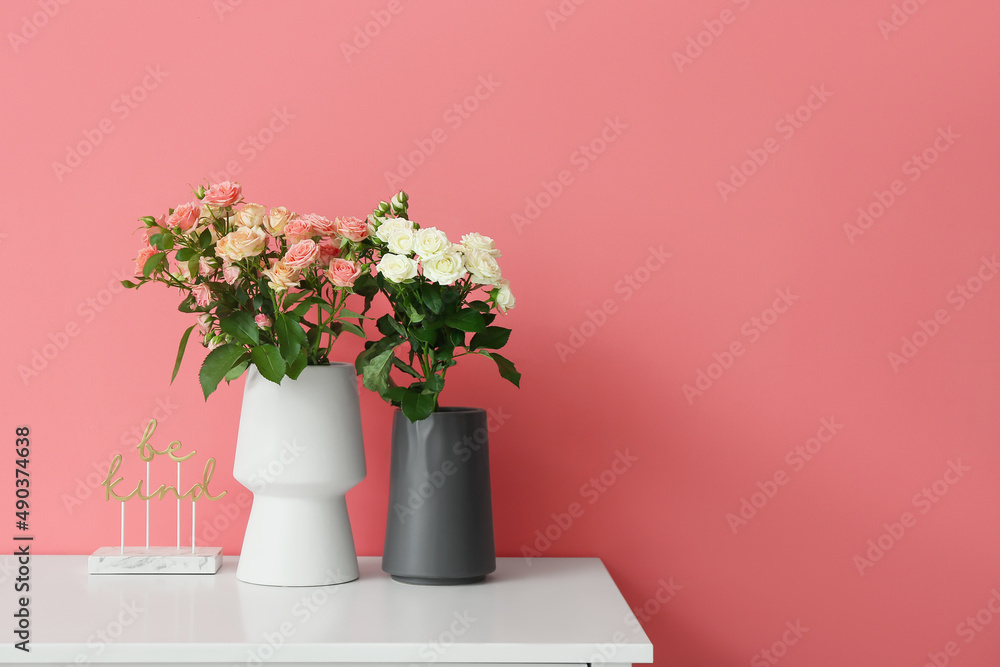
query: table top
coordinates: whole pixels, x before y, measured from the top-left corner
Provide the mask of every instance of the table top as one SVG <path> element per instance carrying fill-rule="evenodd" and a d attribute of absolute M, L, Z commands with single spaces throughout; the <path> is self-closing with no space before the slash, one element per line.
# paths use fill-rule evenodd
<path fill-rule="evenodd" d="M 87 556 L 32 556 L 30 576 L 30 654 L 16 649 L 10 628 L 0 649 L 0 662 L 41 663 L 246 662 L 299 662 L 580 663 L 651 663 L 653 648 L 600 560 L 593 558 L 499 558 L 496 572 L 479 585 L 434 587 L 400 584 L 381 571 L 380 558 L 360 557 L 360 580 L 338 586 L 294 588 L 258 586 L 235 579 L 237 558 L 227 557 L 217 575 L 87 575 Z M 18 568 L 13 556 L 0 557 L 0 615 L 12 627 L 20 593 L 13 591 Z"/>

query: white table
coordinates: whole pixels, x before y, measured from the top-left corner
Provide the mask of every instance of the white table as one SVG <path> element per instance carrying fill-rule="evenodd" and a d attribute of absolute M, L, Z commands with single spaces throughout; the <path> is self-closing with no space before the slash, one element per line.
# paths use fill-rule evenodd
<path fill-rule="evenodd" d="M 32 556 L 30 566 L 30 653 L 15 649 L 14 623 L 20 593 L 14 592 L 18 567 L 13 556 L 0 557 L 0 631 L 3 637 L 0 662 L 34 664 L 89 664 L 206 665 L 230 664 L 380 666 L 442 663 L 454 667 L 460 665 L 625 665 L 652 662 L 652 647 L 599 558 L 499 558 L 496 572 L 479 585 L 446 587 L 413 586 L 395 582 L 381 571 L 379 558 L 360 558 L 361 579 L 340 586 L 305 588 L 261 587 L 236 580 L 236 558 L 227 558 L 217 575 L 87 575 L 87 556 Z"/>

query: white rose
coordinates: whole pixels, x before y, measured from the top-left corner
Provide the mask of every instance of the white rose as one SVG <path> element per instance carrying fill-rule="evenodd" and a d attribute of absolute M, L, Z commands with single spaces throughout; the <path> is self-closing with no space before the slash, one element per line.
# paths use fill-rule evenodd
<path fill-rule="evenodd" d="M 469 250 L 480 250 L 486 252 L 494 257 L 501 257 L 500 251 L 495 248 L 494 240 L 490 237 L 485 236 L 477 233 L 462 235 L 462 245 Z"/>
<path fill-rule="evenodd" d="M 237 225 L 245 227 L 259 227 L 263 222 L 266 210 L 264 206 L 254 203 L 249 203 L 244 205 L 242 209 L 237 212 L 235 217 Z"/>
<path fill-rule="evenodd" d="M 293 215 L 286 207 L 273 207 L 264 221 L 264 226 L 271 234 L 276 236 L 282 233 L 286 225 Z"/>
<path fill-rule="evenodd" d="M 414 229 L 414 223 L 408 219 L 402 218 L 391 218 L 385 220 L 380 224 L 375 232 L 377 238 L 384 243 L 388 243 L 388 237 L 391 232 L 397 229 Z"/>
<path fill-rule="evenodd" d="M 221 258 L 235 262 L 245 258 L 261 254 L 265 248 L 267 236 L 264 230 L 259 227 L 241 227 L 219 239 L 216 249 L 216 254 Z"/>
<path fill-rule="evenodd" d="M 449 249 L 442 254 L 429 259 L 422 259 L 423 276 L 442 285 L 452 285 L 466 274 L 466 270 L 464 266 L 464 259 L 461 253 L 453 249 Z"/>
<path fill-rule="evenodd" d="M 472 282 L 479 284 L 495 284 L 501 277 L 501 270 L 494 256 L 485 250 L 469 249 L 465 254 L 465 265 L 471 275 Z"/>
<path fill-rule="evenodd" d="M 446 252 L 450 250 L 452 245 L 447 236 L 446 233 L 434 227 L 428 227 L 416 230 L 416 238 L 414 246 L 414 251 L 422 260 L 431 259 L 442 255 Z"/>
<path fill-rule="evenodd" d="M 261 273 L 268 279 L 268 284 L 271 289 L 280 292 L 298 286 L 301 279 L 299 271 L 285 264 L 285 262 L 279 260 L 274 262 L 270 268 Z"/>
<path fill-rule="evenodd" d="M 389 252 L 400 255 L 409 255 L 413 252 L 415 240 L 414 230 L 402 227 L 392 230 L 387 237 L 387 245 Z"/>
<path fill-rule="evenodd" d="M 497 283 L 497 293 L 495 298 L 495 302 L 499 310 L 504 314 L 509 310 L 514 308 L 516 304 L 516 300 L 511 291 L 509 280 L 501 278 Z"/>
<path fill-rule="evenodd" d="M 395 283 L 399 283 L 413 278 L 417 275 L 418 263 L 412 259 L 401 255 L 391 254 L 384 254 L 377 265 L 377 271 L 387 279 Z"/>

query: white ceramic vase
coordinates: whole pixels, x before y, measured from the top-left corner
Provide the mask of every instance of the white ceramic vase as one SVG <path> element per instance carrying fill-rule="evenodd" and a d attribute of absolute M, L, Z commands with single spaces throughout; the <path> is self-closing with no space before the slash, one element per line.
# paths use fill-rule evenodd
<path fill-rule="evenodd" d="M 254 497 L 237 570 L 237 578 L 248 583 L 279 586 L 317 586 L 343 583 L 359 578 L 357 558 L 344 494 L 366 476 L 358 389 L 354 366 L 343 362 L 322 366 L 307 366 L 296 381 L 285 377 L 279 386 L 262 377 L 254 366 L 249 369 L 245 386 L 234 467 L 234 478 L 253 493 Z"/>

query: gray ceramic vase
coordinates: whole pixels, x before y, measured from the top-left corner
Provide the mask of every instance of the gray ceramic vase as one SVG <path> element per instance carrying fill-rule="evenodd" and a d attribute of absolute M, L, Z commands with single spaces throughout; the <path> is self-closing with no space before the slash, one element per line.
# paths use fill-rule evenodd
<path fill-rule="evenodd" d="M 442 408 L 425 419 L 413 424 L 399 410 L 395 410 L 392 435 L 389 504 L 382 568 L 397 581 L 413 584 L 436 585 L 468 584 L 481 581 L 496 568 L 490 480 L 487 417 L 485 410 L 474 408 Z"/>

